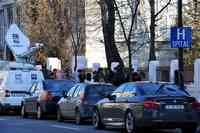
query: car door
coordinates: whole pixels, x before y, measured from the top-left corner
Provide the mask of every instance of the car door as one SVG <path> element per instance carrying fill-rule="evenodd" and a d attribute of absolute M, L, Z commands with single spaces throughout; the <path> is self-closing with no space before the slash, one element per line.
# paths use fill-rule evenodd
<path fill-rule="evenodd" d="M 80 95 L 83 91 L 84 90 L 84 86 L 83 85 L 79 85 L 76 89 L 71 99 L 70 105 L 71 103 L 70 108 L 70 112 L 73 112 L 69 115 L 74 118 L 75 116 L 76 110 L 75 110 L 77 106 L 78 108 L 81 103 Z"/>
<path fill-rule="evenodd" d="M 39 98 L 40 95 L 43 89 L 43 85 L 42 80 L 41 82 L 37 82 L 35 88 L 32 90 L 31 95 L 27 100 L 28 104 L 28 108 L 29 112 L 34 113 L 38 112 L 37 111 L 37 106 Z"/>
<path fill-rule="evenodd" d="M 61 106 L 61 110 L 63 110 L 63 115 L 66 117 L 70 117 L 72 112 L 71 113 L 71 109 L 69 109 L 73 107 L 71 107 L 72 103 L 71 105 L 71 100 L 75 91 L 78 86 L 79 85 L 75 85 L 75 86 L 71 88 L 67 94 L 67 95 L 66 99 L 65 97 Z"/>
<path fill-rule="evenodd" d="M 102 116 L 104 122 L 108 124 L 111 123 L 119 121 L 116 119 L 116 115 L 117 111 L 116 109 L 115 111 L 116 107 L 120 104 L 116 102 L 118 98 L 119 99 L 120 98 L 126 85 L 127 84 L 124 84 L 122 85 L 115 90 L 111 95 L 112 97 L 115 96 L 116 98 L 116 100 L 112 100 L 106 99 L 104 100 L 108 100 L 104 103 L 103 103 L 101 112 Z"/>
<path fill-rule="evenodd" d="M 133 102 L 134 101 L 136 96 L 137 96 L 137 89 L 135 85 L 131 83 L 130 85 L 130 83 L 126 85 L 124 90 L 123 91 L 122 95 L 117 99 L 116 98 L 116 102 L 119 104 L 115 104 L 117 105 L 113 106 L 113 110 L 117 111 L 113 114 L 116 116 L 114 116 L 117 121 L 122 122 L 124 121 L 125 112 L 129 105 L 129 101 L 130 101 L 129 99 L 131 99 L 131 102 Z"/>

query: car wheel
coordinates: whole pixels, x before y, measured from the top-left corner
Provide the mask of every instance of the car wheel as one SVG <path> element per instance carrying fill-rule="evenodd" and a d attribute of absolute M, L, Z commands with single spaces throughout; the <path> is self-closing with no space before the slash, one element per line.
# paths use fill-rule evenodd
<path fill-rule="evenodd" d="M 136 133 L 135 119 L 133 113 L 130 111 L 126 113 L 125 120 L 125 125 L 124 123 L 125 127 L 125 131 L 128 133 Z"/>
<path fill-rule="evenodd" d="M 180 129 L 182 130 L 182 133 L 196 133 L 197 131 L 197 127 L 196 126 L 192 126 L 194 127 L 184 128 Z"/>
<path fill-rule="evenodd" d="M 77 125 L 78 125 L 82 124 L 82 120 L 83 121 L 81 117 L 80 111 L 78 109 L 75 114 L 75 121 Z"/>
<path fill-rule="evenodd" d="M 23 105 L 22 104 L 21 111 L 21 117 L 23 118 L 27 118 L 28 116 L 28 115 L 25 110 L 25 106 Z"/>
<path fill-rule="evenodd" d="M 4 109 L 2 105 L 0 103 L 0 115 L 4 115 Z"/>
<path fill-rule="evenodd" d="M 57 114 L 57 121 L 59 122 L 63 122 L 64 121 L 64 117 L 63 117 L 60 109 L 58 107 Z"/>
<path fill-rule="evenodd" d="M 42 110 L 40 106 L 38 106 L 37 109 L 37 118 L 38 120 L 42 120 L 44 117 Z"/>
<path fill-rule="evenodd" d="M 99 110 L 95 110 L 94 112 L 93 110 L 93 115 L 92 119 L 93 125 L 96 129 L 101 129 L 105 128 L 105 127 L 101 120 L 100 115 L 98 111 Z"/>

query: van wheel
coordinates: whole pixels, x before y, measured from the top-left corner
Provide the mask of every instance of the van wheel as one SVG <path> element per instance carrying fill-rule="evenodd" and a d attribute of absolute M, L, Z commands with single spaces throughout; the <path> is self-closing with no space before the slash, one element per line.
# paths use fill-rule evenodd
<path fill-rule="evenodd" d="M 59 122 L 63 122 L 64 121 L 64 117 L 62 115 L 60 108 L 58 108 L 57 113 L 57 121 Z"/>
<path fill-rule="evenodd" d="M 78 109 L 75 114 L 75 121 L 77 125 L 81 125 L 83 121 L 81 117 L 80 111 Z"/>
<path fill-rule="evenodd" d="M 37 109 L 37 119 L 40 120 L 44 119 L 44 115 L 40 106 L 38 106 Z"/>
<path fill-rule="evenodd" d="M 21 111 L 21 117 L 23 118 L 27 118 L 28 116 L 28 115 L 25 110 L 25 106 L 23 105 L 22 104 Z"/>

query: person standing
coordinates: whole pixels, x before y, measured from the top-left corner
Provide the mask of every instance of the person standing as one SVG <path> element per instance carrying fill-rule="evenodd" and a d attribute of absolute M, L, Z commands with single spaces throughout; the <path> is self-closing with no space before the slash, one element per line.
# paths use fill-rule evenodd
<path fill-rule="evenodd" d="M 80 83 L 83 83 L 85 80 L 85 75 L 84 71 L 79 69 L 78 72 L 78 78 Z"/>
<path fill-rule="evenodd" d="M 132 75 L 132 80 L 133 82 L 137 81 L 141 81 L 141 76 L 137 73 L 139 72 L 133 72 Z"/>
<path fill-rule="evenodd" d="M 92 77 L 91 73 L 87 73 L 86 76 L 86 78 L 84 82 L 87 83 L 92 83 L 93 81 L 92 82 Z"/>

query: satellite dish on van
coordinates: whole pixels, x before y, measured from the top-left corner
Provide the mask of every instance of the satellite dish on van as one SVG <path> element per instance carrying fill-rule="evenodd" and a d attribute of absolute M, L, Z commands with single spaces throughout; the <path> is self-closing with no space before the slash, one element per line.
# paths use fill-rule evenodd
<path fill-rule="evenodd" d="M 8 45 L 15 57 L 20 56 L 27 52 L 29 49 L 30 45 L 30 41 L 28 37 L 24 35 L 24 34 L 19 28 L 16 24 L 12 24 L 9 28 L 7 32 L 6 37 L 5 39 Z"/>

